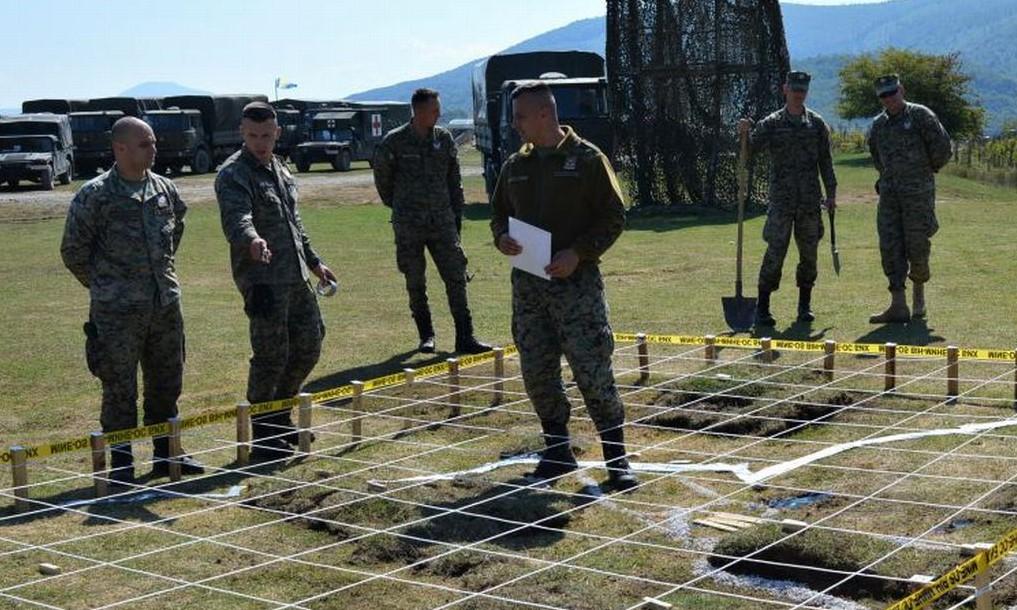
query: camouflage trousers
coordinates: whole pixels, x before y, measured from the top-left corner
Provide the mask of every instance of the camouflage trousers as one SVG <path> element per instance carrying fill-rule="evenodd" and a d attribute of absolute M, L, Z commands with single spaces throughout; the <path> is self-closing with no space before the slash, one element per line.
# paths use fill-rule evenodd
<path fill-rule="evenodd" d="M 271 291 L 270 306 L 252 308 L 252 289 L 245 294 L 245 307 L 249 320 L 250 340 L 253 354 L 251 358 L 247 389 L 247 400 L 252 403 L 262 402 L 292 397 L 298 393 L 304 381 L 318 361 L 325 330 L 316 297 L 307 284 L 269 285 Z"/>
<path fill-rule="evenodd" d="M 793 232 L 799 255 L 799 261 L 796 272 L 796 282 L 798 287 L 810 287 L 814 285 L 817 277 L 817 255 L 818 245 L 824 234 L 820 203 L 773 202 L 770 206 L 763 231 L 763 239 L 768 244 L 760 270 L 758 284 L 760 290 L 775 291 L 779 290 L 782 274 L 782 268 Z"/>
<path fill-rule="evenodd" d="M 177 415 L 177 400 L 181 392 L 185 355 L 184 332 L 180 302 L 164 306 L 154 304 L 136 307 L 111 307 L 93 303 L 90 308 L 90 321 L 86 328 L 86 358 L 90 371 L 102 382 L 102 403 L 100 421 L 103 432 L 137 427 L 138 368 L 140 363 L 143 379 L 143 421 L 145 425 L 160 423 Z"/>
<path fill-rule="evenodd" d="M 416 319 L 430 319 L 426 282 L 426 268 L 425 249 L 429 252 L 443 281 L 451 313 L 457 321 L 469 315 L 466 285 L 466 274 L 467 260 L 453 221 L 422 225 L 403 222 L 393 222 L 395 236 L 396 258 L 399 271 L 404 274 L 411 313 Z"/>
<path fill-rule="evenodd" d="M 877 212 L 877 227 L 883 272 L 887 276 L 890 291 L 903 289 L 907 277 L 918 283 L 927 282 L 931 276 L 929 261 L 931 250 L 931 238 L 939 229 L 935 213 L 935 190 L 926 192 L 903 194 L 884 191 L 880 196 Z"/>
<path fill-rule="evenodd" d="M 522 376 L 527 393 L 541 421 L 547 424 L 568 424 L 571 408 L 562 379 L 561 356 L 565 356 L 591 416 L 598 430 L 608 430 L 624 423 L 624 411 L 615 383 L 611 358 L 614 350 L 613 334 L 608 319 L 608 307 L 604 297 L 604 288 L 599 269 L 594 265 L 580 265 L 570 278 L 546 280 L 518 270 L 512 270 L 512 289 L 513 297 L 512 330 L 514 340 L 519 351 Z"/>

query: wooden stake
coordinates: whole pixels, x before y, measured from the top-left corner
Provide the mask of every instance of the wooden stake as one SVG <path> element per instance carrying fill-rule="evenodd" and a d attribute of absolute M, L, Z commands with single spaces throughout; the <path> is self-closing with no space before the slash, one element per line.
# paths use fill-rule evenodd
<path fill-rule="evenodd" d="M 772 363 L 774 358 L 772 347 L 772 339 L 769 337 L 765 337 L 761 339 L 761 350 L 762 361 L 765 363 Z"/>
<path fill-rule="evenodd" d="M 242 401 L 236 406 L 237 411 L 236 422 L 237 450 L 236 461 L 239 466 L 247 466 L 250 462 L 251 423 L 250 408 L 250 403 L 246 401 Z"/>
<path fill-rule="evenodd" d="M 497 381 L 494 386 L 494 390 L 495 394 L 492 403 L 494 405 L 499 405 L 503 401 L 505 372 L 504 351 L 503 347 L 493 347 L 494 357 L 494 373 Z"/>
<path fill-rule="evenodd" d="M 950 402 L 955 402 L 955 397 L 959 396 L 959 349 L 955 346 L 947 346 L 947 396 L 954 397 Z"/>
<path fill-rule="evenodd" d="M 646 383 L 649 379 L 650 374 L 649 363 L 648 347 L 645 333 L 637 333 L 636 338 L 638 355 L 639 373 L 640 373 L 638 383 L 642 384 Z"/>
<path fill-rule="evenodd" d="M 25 512 L 29 510 L 30 506 L 28 499 L 29 495 L 27 485 L 28 485 L 27 464 L 27 451 L 21 446 L 11 446 L 10 450 L 14 488 L 15 502 L 15 510 L 18 512 Z"/>
<path fill-rule="evenodd" d="M 310 454 L 311 450 L 312 436 L 312 394 L 308 393 L 300 393 L 298 396 L 300 402 L 298 409 L 298 446 L 301 453 Z"/>
<path fill-rule="evenodd" d="M 836 341 L 832 340 L 826 340 L 824 343 L 824 357 L 823 364 L 825 377 L 828 382 L 832 382 L 834 380 L 836 347 Z"/>
<path fill-rule="evenodd" d="M 98 498 L 108 496 L 108 483 L 106 469 L 106 444 L 103 432 L 92 432 L 89 438 L 91 450 L 94 495 Z"/>
<path fill-rule="evenodd" d="M 363 410 L 363 382 L 359 381 L 352 381 L 351 384 L 353 387 L 353 395 L 351 407 L 354 412 L 354 418 L 351 425 L 351 440 L 353 444 L 359 444 L 363 439 L 361 414 Z"/>
<path fill-rule="evenodd" d="M 410 399 L 415 400 L 414 388 L 415 386 L 415 369 L 411 368 L 405 368 L 404 371 L 406 389 Z M 406 430 L 412 428 L 415 423 L 411 417 L 412 413 L 406 412 L 402 430 Z"/>
<path fill-rule="evenodd" d="M 179 458 L 182 454 L 181 437 L 181 420 L 178 415 L 167 420 L 169 427 L 169 472 L 170 480 L 175 482 L 181 480 L 182 476 L 182 470 Z"/>
<path fill-rule="evenodd" d="M 705 335 L 705 359 L 709 362 L 715 362 L 717 358 L 716 339 L 716 335 Z"/>
<path fill-rule="evenodd" d="M 885 358 L 884 371 L 884 378 L 885 382 L 884 387 L 885 391 L 894 391 L 896 384 L 896 352 L 897 344 L 892 342 L 887 342 L 884 347 Z"/>
<path fill-rule="evenodd" d="M 1015 350 L 1015 358 L 1014 363 L 1015 367 L 1014 384 L 1014 409 L 1017 409 L 1017 350 Z"/>
<path fill-rule="evenodd" d="M 976 605 L 976 610 L 992 610 L 994 606 L 993 593 L 991 587 L 991 572 L 987 569 L 980 572 L 976 573 L 974 581 Z M 977 544 L 967 544 L 962 547 L 962 556 L 967 557 L 972 557 L 983 551 L 992 548 L 993 544 L 982 543 Z"/>
<path fill-rule="evenodd" d="M 450 388 L 449 401 L 451 405 L 450 418 L 455 418 L 461 416 L 461 396 L 460 391 L 459 360 L 456 358 L 449 358 L 447 361 L 449 368 L 449 384 Z"/>

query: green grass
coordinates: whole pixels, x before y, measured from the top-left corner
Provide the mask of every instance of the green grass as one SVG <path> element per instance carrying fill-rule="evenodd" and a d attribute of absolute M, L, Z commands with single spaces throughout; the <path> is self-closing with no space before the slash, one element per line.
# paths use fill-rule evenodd
<path fill-rule="evenodd" d="M 794 311 L 794 248 L 785 264 L 785 288 L 773 297 L 779 337 L 1011 348 L 1017 344 L 1013 281 L 1017 274 L 1012 245 L 1017 239 L 1012 192 L 949 175 L 940 176 L 938 208 L 941 231 L 934 239 L 928 325 L 871 327 L 866 318 L 888 299 L 876 243 L 874 173 L 859 154 L 837 158 L 841 207 L 837 216 L 843 275 L 833 275 L 828 240 L 821 244 L 820 276 L 813 303 L 819 319 L 810 328 L 789 324 Z M 87 294 L 61 265 L 58 249 L 63 221 L 57 219 L 28 223 L 0 223 L 0 301 L 5 352 L 0 357 L 0 447 L 76 437 L 97 427 L 100 388 L 84 367 L 81 325 L 87 315 Z M 320 363 L 309 381 L 315 390 L 447 358 L 446 350 L 429 359 L 413 353 L 416 341 L 401 275 L 396 271 L 388 209 L 339 190 L 303 200 L 303 217 L 316 249 L 337 273 L 343 288 L 335 298 L 320 300 L 328 331 Z M 694 334 L 726 332 L 720 298 L 734 294 L 734 220 L 727 215 L 698 217 L 680 212 L 670 216 L 631 215 L 628 228 L 602 264 L 615 330 Z M 229 272 L 227 250 L 213 199 L 192 200 L 179 262 L 189 352 L 180 409 L 185 416 L 227 407 L 244 396 L 249 354 L 246 320 Z M 427 561 L 448 549 L 438 544 L 409 546 L 387 534 L 378 534 L 307 557 L 329 569 L 285 563 L 247 575 L 213 579 L 212 585 L 288 602 L 364 578 L 363 573 L 423 563 L 400 572 L 401 578 L 473 591 L 496 585 L 536 567 L 517 558 L 466 551 Z M 391 493 L 403 503 L 362 499 L 367 480 L 412 476 L 405 468 L 444 471 L 475 466 L 508 449 L 535 447 L 536 423 L 524 402 L 517 413 L 497 412 L 470 421 L 501 434 L 445 428 L 418 432 L 412 441 L 451 450 L 343 478 L 329 501 L 350 504 L 323 512 L 346 524 L 382 529 L 435 512 L 418 506 L 456 508 L 498 493 L 488 478 Z M 897 476 L 811 468 L 792 473 L 763 494 L 717 477 L 695 488 L 669 477 L 634 495 L 635 504 L 625 513 L 600 505 L 551 521 L 552 530 L 482 545 L 483 550 L 550 560 L 566 558 L 595 546 L 582 532 L 624 536 L 663 514 L 637 515 L 645 501 L 692 506 L 729 492 L 747 507 L 801 488 L 867 495 Z M 106 514 L 138 524 L 166 517 L 166 532 L 143 528 L 61 546 L 64 551 L 112 561 L 186 540 L 186 534 L 211 536 L 269 522 L 273 515 L 241 507 L 175 519 L 203 505 L 194 500 L 50 516 L 2 528 L 0 552 L 17 549 L 14 541 L 51 542 L 113 529 L 101 519 Z M 264 561 L 257 551 L 294 553 L 364 534 L 349 526 L 331 527 L 306 518 L 295 524 L 275 524 L 221 539 L 248 549 L 237 553 L 205 542 L 128 562 L 133 568 L 193 579 L 215 576 Z M 510 342 L 509 264 L 490 244 L 482 177 L 465 179 L 469 199 L 463 238 L 474 277 L 469 289 L 479 337 L 499 343 Z M 577 608 L 601 608 L 664 592 L 663 587 L 557 568 L 499 590 L 506 596 Z M 696 435 L 673 442 L 682 432 L 642 429 L 629 438 L 642 445 L 658 445 L 639 460 L 695 459 L 727 451 L 755 465 L 813 451 L 814 445 L 791 444 L 782 436 L 748 448 L 744 439 Z M 669 555 L 646 546 L 609 547 L 583 556 L 577 566 L 679 583 L 693 576 L 692 563 L 706 559 L 678 549 Z M 73 579 L 33 585 L 22 593 L 56 605 L 84 607 L 79 591 L 102 604 L 125 598 L 124 589 L 104 585 L 116 583 L 140 593 L 168 585 L 104 568 Z M 419 452 L 420 445 L 370 442 L 341 456 L 294 465 L 277 474 L 298 480 L 327 479 Z M 376 607 L 380 595 L 394 607 L 431 607 L 458 596 L 432 588 L 379 581 L 324 600 L 314 608 Z M 943 515 L 918 514 L 896 505 L 867 503 L 838 517 L 835 526 L 890 533 L 915 532 Z M 401 533 L 467 544 L 505 528 L 480 519 L 462 521 L 445 517 Z M 825 463 L 887 471 L 912 469 L 929 460 L 928 454 L 872 452 L 842 454 Z M 193 587 L 136 607 L 226 608 L 263 606 Z M 515 507 L 512 500 L 485 501 L 476 512 L 510 520 L 538 519 L 563 509 L 550 498 Z M 35 580 L 37 562 L 54 561 L 69 569 L 89 562 L 41 551 L 18 554 L 0 587 Z M 1012 462 L 990 458 L 1014 455 L 1007 439 L 985 438 L 964 450 L 988 456 L 981 476 L 1005 480 L 1014 475 Z M 428 275 L 440 350 L 451 349 L 454 333 L 440 281 L 432 265 Z M 684 591 L 664 598 L 681 608 L 756 608 L 753 602 Z M 882 496 L 910 500 L 932 497 L 947 503 L 953 490 L 935 479 L 917 479 Z M 763 251 L 761 215 L 746 221 L 746 285 L 752 287 Z M 953 541 L 987 540 L 1012 528 L 1013 519 L 996 518 L 941 537 Z M 313 489 L 260 505 L 301 513 L 316 510 Z M 846 427 L 809 426 L 794 434 L 797 441 L 842 442 Z M 195 432 L 184 445 L 207 448 L 233 432 L 229 425 Z M 575 421 L 584 459 L 600 459 L 589 422 Z M 845 412 L 838 421 L 883 426 L 903 416 Z M 932 438 L 906 444 L 909 449 L 944 452 L 962 440 Z M 35 497 L 82 497 L 88 490 L 54 486 L 32 491 Z M 881 400 L 885 409 L 920 412 L 929 405 L 902 398 Z M 246 494 L 276 494 L 287 484 L 258 479 Z M 53 465 L 86 471 L 88 453 L 76 453 Z M 680 385 L 687 392 L 708 391 L 731 384 L 700 380 Z M 635 537 L 640 543 L 669 544 L 669 536 L 652 529 Z M 649 406 L 658 392 L 628 388 L 631 398 Z M 1013 490 L 992 496 L 990 506 L 1010 510 Z M 375 418 L 365 424 L 374 434 L 402 423 Z M 33 482 L 61 476 L 31 462 Z M 964 477 L 964 460 L 944 462 L 942 472 Z M 965 405 L 951 412 L 990 415 L 1000 409 Z M 226 449 L 202 457 L 218 466 L 230 462 Z M 486 397 L 469 395 L 467 409 L 486 407 Z M 367 400 L 367 410 L 392 408 L 391 401 Z M 433 420 L 434 410 L 419 406 L 407 412 Z M 412 391 L 418 396 L 438 394 L 437 388 L 423 385 Z M 461 607 L 502 607 L 480 598 Z M 758 385 L 746 393 L 761 407 Z M 181 181 L 211 181 L 211 176 L 181 177 Z M 495 478 L 510 479 L 524 470 L 520 467 Z M 782 416 L 780 409 L 765 409 L 760 416 Z M 665 371 L 655 370 L 653 381 L 666 381 Z M 812 520 L 823 513 L 819 512 L 791 516 Z M 756 374 L 748 365 L 733 376 Z M 905 373 L 925 369 L 908 363 Z M 5 468 L 0 484 L 11 484 Z M 479 163 L 472 152 L 463 162 Z"/>

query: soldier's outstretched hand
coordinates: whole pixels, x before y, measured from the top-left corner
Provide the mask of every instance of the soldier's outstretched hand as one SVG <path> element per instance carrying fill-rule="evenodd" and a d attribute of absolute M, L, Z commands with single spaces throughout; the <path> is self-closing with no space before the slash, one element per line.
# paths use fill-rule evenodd
<path fill-rule="evenodd" d="M 497 248 L 504 254 L 510 256 L 519 255 L 522 251 L 522 246 L 507 233 L 503 233 L 499 238 L 497 244 Z"/>
<path fill-rule="evenodd" d="M 573 249 L 569 248 L 558 252 L 552 257 L 551 263 L 544 268 L 545 272 L 552 277 L 562 279 L 569 277 L 575 270 L 579 262 L 579 257 Z"/>
<path fill-rule="evenodd" d="M 828 210 L 834 210 L 837 206 L 835 197 L 829 197 L 824 201 L 823 206 Z"/>

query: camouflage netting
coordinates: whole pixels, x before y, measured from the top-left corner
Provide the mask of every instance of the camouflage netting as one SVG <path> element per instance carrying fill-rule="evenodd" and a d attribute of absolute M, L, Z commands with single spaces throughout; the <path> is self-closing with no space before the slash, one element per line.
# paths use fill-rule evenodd
<path fill-rule="evenodd" d="M 781 86 L 790 65 L 778 0 L 607 0 L 607 61 L 613 119 L 617 137 L 616 159 L 618 168 L 629 175 L 633 200 L 639 205 L 693 204 L 729 208 L 737 204 L 737 119 L 745 115 L 757 119 L 782 106 Z M 751 165 L 751 204 L 766 205 L 766 174 L 763 158 Z"/>

